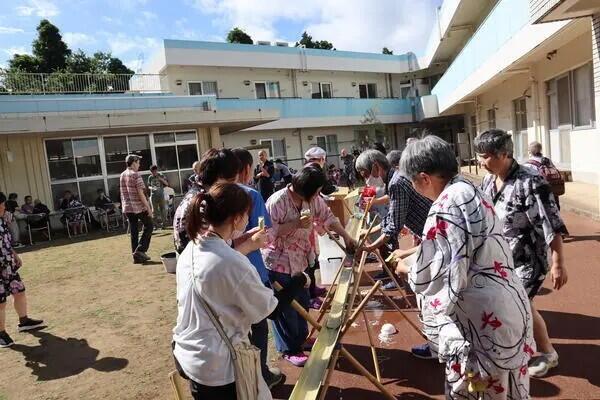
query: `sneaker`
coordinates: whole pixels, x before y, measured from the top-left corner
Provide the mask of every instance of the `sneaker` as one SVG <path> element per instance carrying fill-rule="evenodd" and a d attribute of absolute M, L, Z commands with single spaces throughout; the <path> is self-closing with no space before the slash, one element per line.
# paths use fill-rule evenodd
<path fill-rule="evenodd" d="M 298 367 L 303 367 L 308 359 L 308 356 L 302 352 L 297 352 L 299 353 L 291 354 L 285 354 L 283 355 L 283 359 Z"/>
<path fill-rule="evenodd" d="M 280 372 L 276 374 L 276 373 L 271 372 L 271 367 L 269 370 L 269 374 L 266 378 L 265 376 L 264 379 L 269 389 L 271 389 L 281 383 L 282 383 L 285 378 L 285 375 Z"/>
<path fill-rule="evenodd" d="M 428 360 L 436 359 L 437 357 L 433 355 L 433 354 L 428 343 L 426 343 L 421 345 L 413 347 L 411 350 L 412 355 L 418 358 Z"/>
<path fill-rule="evenodd" d="M 146 253 L 139 251 L 137 251 L 133 253 L 133 260 L 134 264 L 142 264 L 145 262 L 150 260 L 150 257 L 145 254 Z"/>
<path fill-rule="evenodd" d="M 530 360 L 528 370 L 530 376 L 539 378 L 546 376 L 549 370 L 558 366 L 559 357 L 556 351 L 551 352 L 553 353 L 543 353 L 539 356 L 534 357 Z"/>
<path fill-rule="evenodd" d="M 11 346 L 15 343 L 14 342 L 10 336 L 4 331 L 1 331 L 0 334 L 0 348 L 6 348 Z"/>
<path fill-rule="evenodd" d="M 18 331 L 21 332 L 31 330 L 42 327 L 44 321 L 42 320 L 37 320 L 29 318 L 27 318 L 24 323 L 19 323 L 18 326 Z"/>
<path fill-rule="evenodd" d="M 398 288 L 396 284 L 393 280 L 391 280 L 382 286 L 384 290 L 388 291 L 395 290 Z"/>
<path fill-rule="evenodd" d="M 309 306 L 311 309 L 320 310 L 321 307 L 323 303 L 321 299 L 317 298 L 310 299 Z"/>

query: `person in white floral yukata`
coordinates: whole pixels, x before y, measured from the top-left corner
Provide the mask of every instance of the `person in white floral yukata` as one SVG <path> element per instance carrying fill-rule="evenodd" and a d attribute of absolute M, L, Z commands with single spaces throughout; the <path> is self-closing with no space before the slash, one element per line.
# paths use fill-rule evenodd
<path fill-rule="evenodd" d="M 538 172 L 534 167 L 519 164 L 513 157 L 513 143 L 510 135 L 501 130 L 489 130 L 476 137 L 475 146 L 480 163 L 489 173 L 482 182 L 482 190 L 493 199 L 494 206 L 502 225 L 503 236 L 508 240 L 515 264 L 515 269 L 532 301 L 550 271 L 554 289 L 559 290 L 567 281 L 567 272 L 563 262 L 562 235 L 568 233 L 557 207 L 551 186 Z M 545 376 L 550 369 L 558 366 L 558 355 L 550 341 L 545 322 L 532 303 L 534 334 L 537 346 L 541 354 L 530 361 L 529 372 L 531 376 L 540 377 Z M 551 250 L 552 266 L 548 266 L 548 246 Z"/>
<path fill-rule="evenodd" d="M 400 166 L 402 173 L 410 179 L 418 192 L 433 201 L 425 226 L 421 246 L 413 249 L 417 257 L 416 263 L 410 267 L 400 260 L 397 267 L 397 273 L 408 273 L 410 285 L 419 298 L 424 332 L 432 347 L 438 350 L 439 361 L 446 364 L 446 399 L 529 399 L 529 378 L 527 365 L 535 346 L 532 335 L 532 317 L 527 295 L 514 269 L 512 256 L 490 198 L 468 181 L 458 175 L 458 166 L 452 146 L 436 136 L 431 135 L 409 144 L 403 153 Z"/>

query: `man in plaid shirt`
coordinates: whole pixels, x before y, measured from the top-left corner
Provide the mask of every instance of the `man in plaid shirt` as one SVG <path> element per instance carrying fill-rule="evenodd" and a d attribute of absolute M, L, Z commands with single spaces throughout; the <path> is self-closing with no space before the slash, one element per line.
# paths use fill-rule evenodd
<path fill-rule="evenodd" d="M 370 252 L 376 249 L 380 249 L 384 258 L 392 251 L 398 248 L 398 237 L 404 226 L 414 235 L 418 237 L 422 236 L 423 230 L 432 202 L 420 194 L 414 189 L 410 180 L 400 174 L 398 170 L 392 167 L 384 154 L 376 150 L 366 150 L 357 158 L 356 168 L 366 180 L 369 176 L 382 178 L 385 184 L 386 193 L 389 197 L 389 209 L 381 224 L 382 235 L 363 249 Z"/>
<path fill-rule="evenodd" d="M 149 212 L 151 208 L 146 197 L 144 183 L 138 171 L 140 166 L 140 156 L 133 154 L 129 154 L 126 158 L 127 169 L 120 175 L 120 182 L 121 204 L 123 213 L 127 216 L 130 228 L 132 254 L 134 263 L 140 264 L 150 260 L 150 258 L 146 253 L 149 247 L 153 229 L 152 219 Z M 138 221 L 142 221 L 143 229 L 141 240 L 139 237 L 139 232 Z"/>

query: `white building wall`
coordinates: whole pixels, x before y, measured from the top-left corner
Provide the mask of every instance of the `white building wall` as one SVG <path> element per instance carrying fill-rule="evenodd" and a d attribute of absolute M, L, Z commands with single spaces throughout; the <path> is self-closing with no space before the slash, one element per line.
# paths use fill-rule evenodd
<path fill-rule="evenodd" d="M 592 60 L 592 43 L 591 32 L 587 32 L 558 49 L 556 55 L 550 60 L 544 58 L 530 65 L 530 73 L 506 75 L 506 79 L 500 84 L 491 88 L 478 96 L 478 124 L 477 131 L 480 133 L 488 129 L 487 110 L 494 107 L 496 111 L 496 127 L 505 130 L 510 133 L 514 133 L 515 124 L 512 100 L 526 95 L 528 131 L 527 143 L 536 140 L 540 141 L 543 145 L 545 153 L 560 163 L 560 146 L 566 144 L 554 133 L 550 133 L 548 124 L 549 116 L 546 92 L 546 82 L 558 76 L 583 65 Z M 597 183 L 600 161 L 598 157 L 590 156 L 590 149 L 600 149 L 600 131 L 597 126 L 591 129 L 574 128 L 569 135 L 570 143 L 570 169 L 572 173 L 573 180 L 592 183 Z"/>
<path fill-rule="evenodd" d="M 312 91 L 311 82 L 331 82 L 334 97 L 348 97 L 359 98 L 359 83 L 377 83 L 377 97 L 390 97 L 385 73 L 378 73 L 333 71 L 309 71 L 305 72 L 298 70 L 282 69 L 220 67 L 186 66 L 170 66 L 165 70 L 169 87 L 176 95 L 189 95 L 187 82 L 200 81 L 217 81 L 219 98 L 255 98 L 254 81 L 278 81 L 280 86 L 281 97 L 294 97 L 311 98 Z M 180 86 L 175 83 L 178 79 L 182 81 Z M 244 81 L 250 81 L 250 85 L 245 85 Z"/>

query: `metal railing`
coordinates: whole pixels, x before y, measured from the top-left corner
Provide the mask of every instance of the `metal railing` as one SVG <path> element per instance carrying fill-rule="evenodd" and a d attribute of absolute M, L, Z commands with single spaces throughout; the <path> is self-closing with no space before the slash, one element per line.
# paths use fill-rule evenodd
<path fill-rule="evenodd" d="M 167 92 L 166 85 L 166 76 L 157 74 L 101 74 L 79 73 L 32 73 L 10 72 L 0 72 L 0 95 L 7 94 L 41 94 L 114 93 L 158 93 Z"/>

